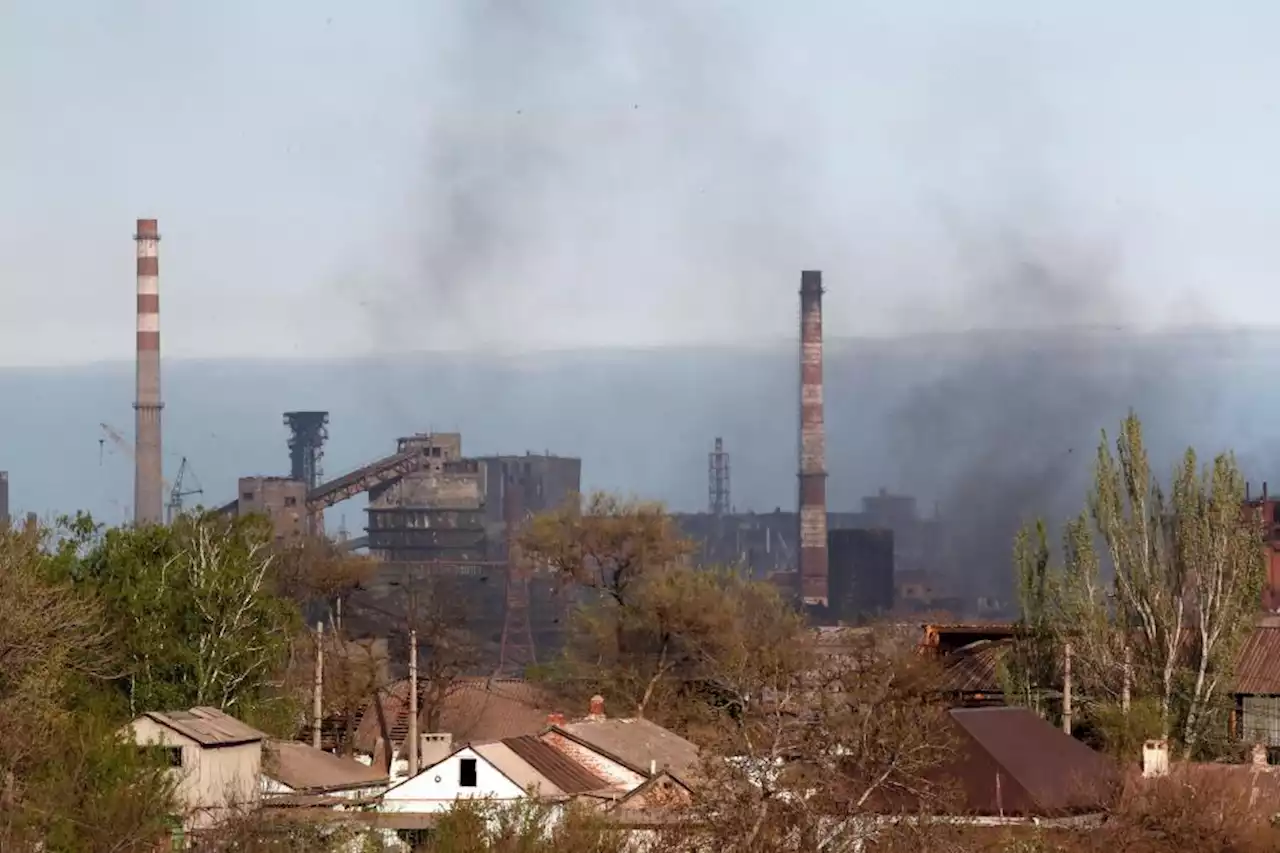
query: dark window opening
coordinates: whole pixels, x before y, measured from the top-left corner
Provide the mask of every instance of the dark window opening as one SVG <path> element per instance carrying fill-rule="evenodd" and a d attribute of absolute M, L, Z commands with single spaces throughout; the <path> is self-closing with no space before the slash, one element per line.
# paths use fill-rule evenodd
<path fill-rule="evenodd" d="M 248 501 L 252 501 L 254 498 L 254 492 L 242 492 L 242 500 Z"/>
<path fill-rule="evenodd" d="M 459 786 L 465 788 L 472 788 L 477 787 L 477 760 L 473 758 L 464 758 L 460 759 Z"/>
<path fill-rule="evenodd" d="M 287 507 L 291 507 L 296 505 L 297 501 L 295 496 L 286 496 L 284 499 L 284 505 Z"/>
<path fill-rule="evenodd" d="M 149 745 L 141 748 L 142 753 L 149 755 L 158 764 L 172 768 L 179 768 L 183 766 L 182 747 L 158 745 Z"/>

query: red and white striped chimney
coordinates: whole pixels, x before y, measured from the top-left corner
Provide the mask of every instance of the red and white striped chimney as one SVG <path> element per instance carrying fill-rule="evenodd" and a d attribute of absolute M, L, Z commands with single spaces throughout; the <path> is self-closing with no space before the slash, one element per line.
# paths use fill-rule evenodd
<path fill-rule="evenodd" d="M 160 354 L 158 252 L 159 233 L 157 219 L 138 219 L 135 236 L 137 265 L 136 394 L 135 477 L 134 512 L 136 525 L 159 524 L 163 522 L 163 491 L 161 427 Z"/>
<path fill-rule="evenodd" d="M 801 283 L 800 354 L 799 536 L 799 576 L 802 600 L 805 605 L 826 607 L 828 603 L 828 562 L 824 411 L 823 390 L 822 273 L 818 271 L 803 271 Z"/>

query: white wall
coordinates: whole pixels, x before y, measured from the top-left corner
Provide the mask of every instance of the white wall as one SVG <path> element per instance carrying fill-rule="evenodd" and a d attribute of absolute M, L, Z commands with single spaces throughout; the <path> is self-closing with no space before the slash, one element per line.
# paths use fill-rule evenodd
<path fill-rule="evenodd" d="M 496 800 L 510 800 L 525 797 L 525 792 L 472 749 L 467 747 L 386 792 L 379 807 L 380 811 L 401 812 L 434 812 L 448 810 L 457 798 L 490 798 Z M 463 788 L 459 786 L 461 759 L 476 759 L 476 788 Z"/>
<path fill-rule="evenodd" d="M 217 821 L 227 807 L 253 807 L 260 796 L 261 742 L 254 742 L 236 746 L 205 749 L 194 741 L 145 716 L 131 723 L 135 742 L 141 745 L 162 745 L 182 747 L 182 768 L 173 770 L 178 779 L 176 794 L 188 812 L 187 823 L 191 826 L 203 826 Z"/>

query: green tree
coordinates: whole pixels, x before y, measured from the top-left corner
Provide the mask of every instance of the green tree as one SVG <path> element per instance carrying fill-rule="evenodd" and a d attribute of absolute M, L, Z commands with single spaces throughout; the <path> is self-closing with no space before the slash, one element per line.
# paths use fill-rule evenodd
<path fill-rule="evenodd" d="M 1071 642 L 1079 649 L 1079 682 L 1083 695 L 1103 706 L 1128 690 L 1157 706 L 1162 737 L 1177 735 L 1190 756 L 1221 720 L 1217 713 L 1240 646 L 1251 627 L 1265 571 L 1259 519 L 1243 510 L 1244 482 L 1232 454 L 1220 454 L 1206 467 L 1189 448 L 1174 472 L 1172 493 L 1167 495 L 1151 472 L 1139 419 L 1132 413 L 1122 422 L 1113 450 L 1104 431 L 1098 450 L 1095 483 L 1088 500 L 1088 513 L 1067 526 L 1063 575 L 1045 609 L 1052 616 L 1043 644 Z M 1100 568 L 1105 562 L 1115 574 L 1109 590 L 1101 579 Z M 1024 619 L 1039 619 L 1024 605 Z"/>
<path fill-rule="evenodd" d="M 620 853 L 632 849 L 626 830 L 611 822 L 597 811 L 578 804 L 560 807 L 531 798 L 508 803 L 460 799 L 448 810 L 439 815 L 435 828 L 426 833 L 426 839 L 415 847 L 416 853 L 569 853 Z"/>
<path fill-rule="evenodd" d="M 109 624 L 115 626 L 115 642 L 126 671 L 117 683 L 126 697 L 131 715 L 147 710 L 209 705 L 243 716 L 263 715 L 273 698 L 270 683 L 287 660 L 290 640 L 300 626 L 296 606 L 276 592 L 271 581 L 270 529 L 258 518 L 228 520 L 211 515 L 203 517 L 183 516 L 172 525 L 100 531 L 75 547 L 84 554 L 67 565 L 65 572 L 100 601 Z"/>
<path fill-rule="evenodd" d="M 122 717 L 110 698 L 109 680 L 122 671 L 99 601 L 64 579 L 67 563 L 62 545 L 67 541 L 43 530 L 20 533 L 0 530 L 0 600 L 15 603 L 0 609 L 0 746 L 0 850 L 34 849 L 35 842 L 50 852 L 102 850 L 131 851 L 152 850 L 166 832 L 166 818 L 173 808 L 171 783 L 163 769 L 116 736 Z"/>
<path fill-rule="evenodd" d="M 556 511 L 535 517 L 522 531 L 519 544 L 524 555 L 534 563 L 559 573 L 564 580 L 578 583 L 624 606 L 636 581 L 651 571 L 681 563 L 693 550 L 693 544 L 680 533 L 674 521 L 659 503 L 628 501 L 603 493 L 595 493 L 582 503 L 575 499 Z"/>
<path fill-rule="evenodd" d="M 1016 623 L 1013 641 L 1001 667 L 1001 678 L 1005 695 L 1013 702 L 1023 705 L 1043 715 L 1046 711 L 1044 700 L 1045 692 L 1055 686 L 1058 673 L 1055 651 L 1054 615 L 1055 595 L 1058 582 L 1057 574 L 1052 567 L 1046 527 L 1038 521 L 1033 527 L 1021 531 L 1015 541 L 1014 554 L 1020 617 Z"/>

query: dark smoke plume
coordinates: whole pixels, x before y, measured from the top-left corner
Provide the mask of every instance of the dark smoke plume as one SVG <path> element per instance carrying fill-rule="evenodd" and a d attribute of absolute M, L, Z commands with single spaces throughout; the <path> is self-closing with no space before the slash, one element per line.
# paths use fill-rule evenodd
<path fill-rule="evenodd" d="M 452 5 L 427 46 L 434 65 L 422 99 L 422 171 L 408 189 L 409 205 L 399 225 L 405 240 L 395 274 L 381 286 L 375 333 L 400 349 L 443 345 L 493 351 L 515 337 L 525 344 L 554 336 L 563 344 L 567 328 L 581 326 L 586 345 L 611 344 L 610 330 L 592 321 L 595 317 L 671 317 L 687 335 L 737 337 L 774 309 L 759 300 L 725 304 L 732 295 L 788 291 L 801 257 L 796 242 L 813 242 L 814 216 L 802 216 L 815 167 L 793 151 L 795 109 L 785 103 L 765 106 L 752 99 L 763 73 L 749 39 L 737 31 L 740 20 L 719 4 L 632 4 L 579 0 L 476 0 Z"/>
<path fill-rule="evenodd" d="M 960 261 L 956 282 L 968 316 L 985 331 L 955 337 L 957 348 L 939 358 L 935 379 L 913 389 L 893 417 L 896 454 L 906 481 L 933 491 L 943 528 L 943 568 L 959 591 L 1008 595 L 1011 590 L 1011 543 L 1019 527 L 1040 516 L 1055 525 L 1083 509 L 1100 430 L 1113 430 L 1131 406 L 1155 421 L 1179 394 L 1175 384 L 1160 389 L 1160 410 L 1152 409 L 1152 380 L 1162 372 L 1136 340 L 1116 331 L 1134 317 L 1116 251 L 1104 240 L 1079 236 L 1062 222 L 1045 222 L 1026 210 L 1017 226 L 957 231 Z M 1163 473 L 1164 459 L 1152 458 L 1158 472 Z"/>

